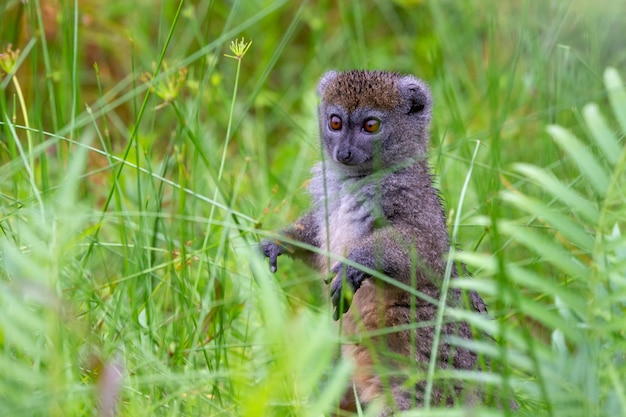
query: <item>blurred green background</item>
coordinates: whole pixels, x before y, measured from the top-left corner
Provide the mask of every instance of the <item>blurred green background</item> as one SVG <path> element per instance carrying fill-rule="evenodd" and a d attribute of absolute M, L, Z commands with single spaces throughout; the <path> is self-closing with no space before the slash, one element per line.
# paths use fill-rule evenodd
<path fill-rule="evenodd" d="M 318 275 L 298 263 L 285 259 L 275 278 L 255 255 L 254 244 L 272 230 L 294 220 L 307 206 L 306 184 L 309 169 L 318 158 L 315 86 L 325 70 L 380 69 L 416 74 L 431 86 L 435 100 L 431 160 L 451 224 L 461 214 L 456 243 L 466 252 L 493 255 L 499 266 L 468 260 L 476 274 L 473 286 L 483 291 L 498 325 L 498 359 L 505 362 L 504 383 L 516 394 L 522 415 L 607 415 L 626 408 L 623 343 L 624 291 L 607 298 L 605 311 L 594 290 L 613 291 L 596 258 L 546 220 L 500 198 L 502 191 L 527 194 L 555 206 L 549 189 L 536 186 L 511 163 L 531 163 L 546 170 L 602 211 L 605 195 L 595 195 L 576 158 L 566 152 L 545 129 L 555 123 L 583 138 L 591 136 L 583 105 L 595 101 L 606 115 L 612 112 L 603 75 L 607 66 L 626 74 L 626 1 L 449 0 L 307 1 L 186 1 L 4 0 L 0 5 L 0 348 L 0 415 L 35 416 L 323 415 L 332 409 L 350 372 L 349 363 L 333 362 L 338 337 L 329 317 Z M 532 246 L 501 235 L 493 224 L 501 219 L 531 225 L 569 252 L 564 258 L 600 275 L 592 287 L 546 260 Z M 541 289 L 507 277 L 505 263 L 529 269 L 549 286 Z M 609 323 L 590 348 L 581 335 L 598 316 Z M 607 165 L 595 141 L 588 147 L 619 183 L 622 164 Z M 558 359 L 576 376 L 537 371 Z M 618 364 L 598 375 L 602 346 Z M 238 41 L 252 44 L 243 56 L 233 58 L 230 44 Z M 582 217 L 567 203 L 556 211 L 576 223 Z M 612 228 L 580 227 L 592 239 Z M 565 322 L 541 320 L 544 310 L 561 316 Z M 484 408 L 484 415 L 507 415 L 510 411 Z M 624 132 L 611 120 L 619 145 Z M 563 398 L 573 399 L 565 409 L 554 405 Z M 471 168 L 465 200 L 458 201 Z M 565 292 L 554 298 L 550 285 Z"/>

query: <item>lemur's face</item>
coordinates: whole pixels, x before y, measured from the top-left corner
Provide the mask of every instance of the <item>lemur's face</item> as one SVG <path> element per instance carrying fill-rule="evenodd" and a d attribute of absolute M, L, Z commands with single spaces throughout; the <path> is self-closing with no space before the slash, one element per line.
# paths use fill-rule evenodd
<path fill-rule="evenodd" d="M 321 99 L 319 110 L 319 121 L 321 141 L 327 161 L 351 176 L 362 176 L 403 159 L 413 157 L 425 150 L 428 137 L 427 131 L 430 121 L 432 102 L 429 90 L 424 83 L 413 77 L 378 71 L 351 71 L 343 73 L 330 72 L 325 75 L 318 86 L 318 93 Z"/>
<path fill-rule="evenodd" d="M 326 158 L 332 162 L 342 167 L 345 171 L 358 175 L 365 175 L 374 169 L 381 154 L 381 144 L 383 140 L 389 133 L 386 114 L 380 110 L 361 108 L 351 111 L 337 104 L 330 104 L 320 108 L 320 126 L 322 141 Z"/>

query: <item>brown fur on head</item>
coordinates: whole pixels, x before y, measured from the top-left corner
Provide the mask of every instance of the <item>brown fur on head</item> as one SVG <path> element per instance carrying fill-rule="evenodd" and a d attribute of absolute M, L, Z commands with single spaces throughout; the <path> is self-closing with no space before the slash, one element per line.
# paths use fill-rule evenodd
<path fill-rule="evenodd" d="M 403 163 L 408 159 L 417 159 L 425 157 L 429 140 L 429 127 L 431 119 L 433 99 L 429 89 L 424 82 L 413 76 L 384 71 L 353 70 L 345 72 L 328 71 L 321 79 L 318 86 L 320 101 L 318 112 L 321 143 L 328 161 L 338 170 L 349 176 L 360 176 L 372 174 L 375 164 L 380 168 L 388 168 Z M 372 120 L 378 122 L 377 129 L 373 132 L 365 129 L 365 123 Z M 329 122 L 334 118 L 339 127 L 333 128 Z M 431 179 L 425 179 L 429 184 Z"/>
<path fill-rule="evenodd" d="M 318 92 L 323 102 L 340 105 L 349 112 L 365 106 L 370 108 L 382 110 L 392 110 L 399 105 L 401 98 L 397 83 L 400 76 L 396 73 L 381 71 L 374 71 L 355 70 L 341 73 L 329 70 L 319 83 Z"/>

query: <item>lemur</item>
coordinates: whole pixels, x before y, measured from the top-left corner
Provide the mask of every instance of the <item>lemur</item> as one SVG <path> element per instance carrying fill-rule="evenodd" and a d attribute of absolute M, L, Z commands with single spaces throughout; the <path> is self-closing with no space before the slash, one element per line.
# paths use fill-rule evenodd
<path fill-rule="evenodd" d="M 359 403 L 366 405 L 389 389 L 394 403 L 388 403 L 381 416 L 423 404 L 425 381 L 420 379 L 407 386 L 407 376 L 417 371 L 424 373 L 431 355 L 437 306 L 431 300 L 438 300 L 450 244 L 445 218 L 438 192 L 434 187 L 427 157 L 433 100 L 428 85 L 413 76 L 381 71 L 329 71 L 318 84 L 320 138 L 324 159 L 312 169 L 313 177 L 308 187 L 314 208 L 281 233 L 287 240 L 301 242 L 320 249 L 312 252 L 278 238 L 262 240 L 262 249 L 274 273 L 277 268 L 277 256 L 285 254 L 302 259 L 328 279 L 334 319 L 342 318 L 342 335 L 358 340 L 359 336 L 387 328 L 399 329 L 358 342 L 342 345 L 341 352 L 355 360 L 356 370 L 353 379 Z M 444 336 L 451 335 L 471 339 L 472 333 L 468 323 L 448 321 L 442 328 L 443 337 L 438 350 L 437 364 L 441 368 L 476 369 L 477 356 L 469 350 L 451 347 Z M 433 390 L 432 403 L 449 404 L 461 388 L 455 386 L 447 391 L 440 387 Z M 355 410 L 356 400 L 352 387 L 348 387 L 341 403 L 342 409 Z M 473 291 L 466 296 L 472 308 L 485 313 L 484 301 Z M 458 306 L 463 298 L 460 291 L 453 289 L 448 292 L 448 305 Z M 425 297 L 418 297 L 397 286 L 395 282 L 416 288 Z M 380 375 L 380 365 L 400 371 L 395 375 Z M 377 271 L 389 277 L 390 281 L 374 278 L 365 269 Z M 410 370 L 407 363 L 417 364 Z"/>

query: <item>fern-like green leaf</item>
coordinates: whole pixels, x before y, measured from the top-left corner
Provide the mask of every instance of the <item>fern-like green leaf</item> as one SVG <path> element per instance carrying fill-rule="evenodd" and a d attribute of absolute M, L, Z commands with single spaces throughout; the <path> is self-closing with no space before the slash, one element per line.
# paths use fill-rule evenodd
<path fill-rule="evenodd" d="M 527 227 L 506 222 L 502 222 L 499 226 L 502 233 L 510 236 L 520 243 L 521 243 L 541 257 L 541 259 L 549 262 L 566 274 L 584 282 L 590 278 L 590 271 L 588 267 L 584 265 L 570 252 L 555 242 L 549 240 Z"/>
<path fill-rule="evenodd" d="M 550 173 L 543 169 L 526 163 L 517 163 L 513 165 L 513 170 L 530 179 L 544 190 L 567 205 L 572 211 L 578 214 L 589 224 L 594 224 L 599 220 L 600 213 L 597 207 L 591 202 L 569 186 L 565 185 Z"/>
<path fill-rule="evenodd" d="M 604 74 L 604 81 L 612 107 L 613 112 L 620 125 L 622 130 L 622 134 L 626 134 L 626 89 L 617 71 L 613 68 L 608 68 Z"/>
<path fill-rule="evenodd" d="M 610 129 L 608 125 L 599 110 L 599 108 L 596 104 L 592 103 L 585 106 L 583 110 L 584 119 L 592 134 L 590 138 L 597 143 L 607 161 L 612 165 L 616 165 L 622 150 L 617 139 Z"/>
<path fill-rule="evenodd" d="M 519 193 L 503 192 L 501 196 L 503 200 L 515 205 L 536 216 L 540 217 L 566 238 L 574 245 L 588 253 L 592 251 L 595 241 L 594 236 L 585 230 L 583 226 L 568 218 L 561 213 L 542 203 L 537 200 Z"/>
<path fill-rule="evenodd" d="M 552 125 L 547 128 L 548 132 L 563 151 L 567 153 L 577 164 L 581 172 L 585 175 L 586 179 L 600 197 L 604 196 L 607 190 L 609 182 L 609 174 L 599 161 L 594 157 L 592 151 L 570 132 L 562 127 L 556 125 Z"/>
<path fill-rule="evenodd" d="M 626 375 L 626 364 L 623 359 L 626 348 L 626 278 L 626 237 L 621 233 L 626 227 L 626 151 L 621 142 L 626 131 L 626 89 L 614 68 L 605 71 L 605 83 L 614 114 L 623 132 L 615 134 L 595 103 L 586 105 L 583 110 L 584 119 L 589 135 L 589 143 L 584 143 L 567 130 L 558 126 L 549 126 L 547 130 L 561 148 L 577 165 L 581 174 L 579 185 L 587 185 L 591 195 L 587 197 L 556 178 L 546 170 L 526 164 L 515 164 L 513 169 L 565 204 L 559 205 L 509 191 L 502 193 L 503 200 L 549 225 L 545 230 L 528 227 L 526 217 L 522 224 L 500 221 L 497 226 L 501 232 L 535 253 L 545 262 L 558 269 L 562 277 L 544 276 L 517 265 L 503 265 L 495 261 L 483 262 L 483 272 L 490 274 L 503 273 L 526 294 L 537 292 L 544 301 L 523 296 L 516 298 L 498 288 L 499 282 L 489 281 L 480 287 L 488 294 L 503 297 L 520 313 L 540 323 L 552 332 L 553 349 L 545 351 L 541 345 L 528 343 L 535 351 L 534 362 L 542 372 L 535 389 L 558 408 L 559 415 L 578 416 L 598 415 L 603 416 L 623 415 L 626 411 L 626 395 L 623 381 L 617 375 Z M 468 265 L 481 262 L 475 258 L 461 254 L 456 258 L 465 259 Z M 462 280 L 459 285 L 463 287 L 471 284 Z M 591 152 L 596 147 L 600 153 Z"/>

